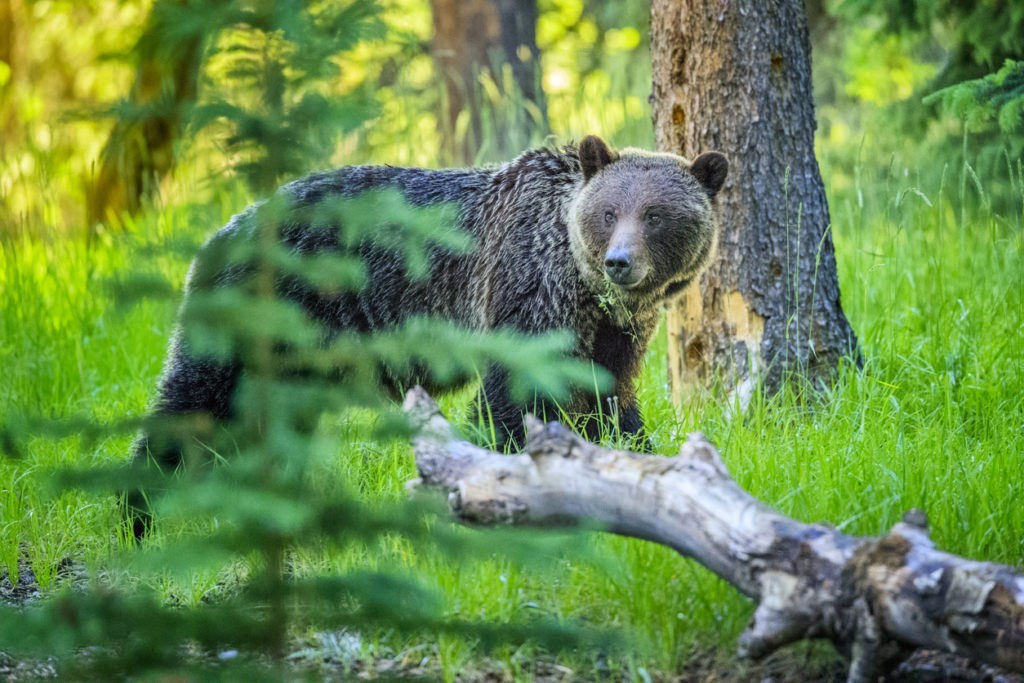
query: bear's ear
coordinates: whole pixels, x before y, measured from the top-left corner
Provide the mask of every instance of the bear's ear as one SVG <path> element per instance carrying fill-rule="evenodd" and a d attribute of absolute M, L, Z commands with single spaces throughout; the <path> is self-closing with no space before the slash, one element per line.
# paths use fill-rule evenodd
<path fill-rule="evenodd" d="M 714 198 L 722 187 L 728 172 L 728 160 L 724 155 L 718 152 L 708 152 L 700 155 L 694 160 L 689 170 L 705 189 L 710 197 Z"/>
<path fill-rule="evenodd" d="M 613 155 L 607 144 L 597 136 L 589 135 L 583 139 L 579 145 L 578 151 L 581 167 L 585 181 L 587 181 L 600 170 L 612 162 Z"/>

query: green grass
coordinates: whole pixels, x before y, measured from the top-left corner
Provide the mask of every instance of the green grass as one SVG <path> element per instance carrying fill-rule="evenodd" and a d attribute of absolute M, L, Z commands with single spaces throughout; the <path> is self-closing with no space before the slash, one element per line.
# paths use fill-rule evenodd
<path fill-rule="evenodd" d="M 666 383 L 664 333 L 650 352 L 639 393 L 658 452 L 674 453 L 689 431 L 702 430 L 717 444 L 733 477 L 752 494 L 800 520 L 829 522 L 853 535 L 882 533 L 914 506 L 928 511 L 936 542 L 946 550 L 985 560 L 1024 565 L 1024 336 L 1024 228 L 1021 215 L 997 216 L 950 170 L 933 183 L 888 176 L 870 189 L 832 193 L 831 203 L 844 307 L 859 336 L 866 361 L 863 371 L 845 368 L 830 394 L 816 399 L 794 390 L 754 403 L 742 418 L 731 418 L 724 406 L 706 397 L 694 397 L 679 410 L 670 404 Z M 159 273 L 179 288 L 187 266 L 187 252 L 160 245 L 200 240 L 246 202 L 238 193 L 224 193 L 207 209 L 169 208 L 132 227 L 133 235 L 87 246 L 78 241 L 17 238 L 0 242 L 0 421 L 26 415 L 53 418 L 82 417 L 108 424 L 143 413 L 155 386 L 174 315 L 175 301 L 147 302 L 128 309 L 115 305 L 108 281 L 129 270 Z M 536 615 L 564 616 L 624 629 L 631 648 L 611 658 L 613 670 L 674 672 L 698 648 L 732 644 L 753 610 L 749 602 L 697 565 L 650 543 L 590 534 L 581 539 L 554 535 L 541 562 L 522 564 L 502 556 L 458 561 L 436 552 L 414 553 L 406 543 L 388 537 L 369 545 L 297 554 L 290 559 L 296 574 L 398 565 L 419 571 L 441 592 L 450 615 L 503 621 Z M 70 556 L 94 568 L 107 567 L 118 546 L 115 501 L 74 492 L 52 493 L 45 472 L 64 465 L 121 462 L 129 454 L 130 432 L 92 442 L 81 436 L 31 438 L 20 460 L 0 459 L 0 562 L 12 574 L 23 554 L 44 588 L 53 589 L 61 561 Z M 368 500 L 398 500 L 415 472 L 408 446 L 370 443 L 363 459 L 331 460 L 321 471 L 326 486 L 353 487 Z M 245 568 L 234 565 L 156 582 L 168 599 L 192 605 L 213 596 Z M 473 643 L 444 635 L 424 649 L 449 680 L 474 662 Z M 363 657 L 399 653 L 422 644 L 384 632 L 363 635 Z M 508 649 L 499 661 L 507 675 L 524 675 L 534 653 L 528 648 Z M 352 428 L 340 416 L 326 416 L 320 438 L 328 450 Z M 444 407 L 464 417 L 468 393 L 445 400 Z M 592 666 L 593 652 L 568 657 L 569 666 Z M 463 530 L 467 538 L 490 532 Z"/>

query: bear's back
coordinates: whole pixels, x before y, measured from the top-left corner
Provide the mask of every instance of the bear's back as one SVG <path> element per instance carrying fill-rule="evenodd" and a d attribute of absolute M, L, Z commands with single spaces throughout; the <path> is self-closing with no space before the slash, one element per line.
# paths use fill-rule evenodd
<path fill-rule="evenodd" d="M 472 237 L 471 251 L 460 254 L 435 245 L 428 248 L 429 273 L 423 278 L 410 278 L 400 256 L 371 240 L 363 241 L 359 252 L 366 262 L 371 281 L 356 297 L 360 327 L 378 329 L 397 324 L 415 314 L 441 317 L 476 330 L 510 326 L 527 332 L 531 328 L 518 304 L 535 301 L 541 289 L 551 305 L 575 287 L 574 266 L 567 242 L 566 213 L 580 182 L 576 157 L 544 148 L 525 153 L 513 161 L 494 167 L 437 170 L 365 166 L 348 167 L 310 177 L 288 187 L 300 202 L 317 202 L 328 196 L 353 197 L 372 189 L 396 189 L 412 207 L 446 206 L 441 230 L 461 230 Z M 382 229 L 387 229 L 386 215 L 382 214 Z"/>

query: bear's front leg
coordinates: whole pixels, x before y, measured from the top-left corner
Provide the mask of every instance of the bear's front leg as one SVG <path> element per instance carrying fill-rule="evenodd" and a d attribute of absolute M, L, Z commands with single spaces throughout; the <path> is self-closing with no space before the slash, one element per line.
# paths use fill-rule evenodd
<path fill-rule="evenodd" d="M 618 427 L 621 435 L 632 437 L 644 435 L 644 426 L 642 417 L 638 407 L 634 401 L 630 405 L 620 409 L 618 420 Z"/>
<path fill-rule="evenodd" d="M 631 439 L 633 443 L 631 449 L 649 453 L 653 453 L 653 446 L 646 433 L 643 420 L 635 398 L 630 404 L 619 411 L 618 426 L 620 435 Z"/>
<path fill-rule="evenodd" d="M 489 425 L 493 430 L 492 435 L 496 447 L 503 447 L 510 452 L 518 451 L 525 446 L 525 429 L 524 418 L 526 413 L 531 413 L 543 420 L 558 419 L 557 407 L 552 401 L 539 397 L 525 403 L 513 401 L 510 393 L 507 369 L 494 365 L 484 376 L 483 383 L 472 418 L 486 430 Z"/>
<path fill-rule="evenodd" d="M 632 390 L 624 386 L 622 393 L 600 396 L 601 404 L 582 424 L 583 435 L 592 442 L 597 442 L 606 436 L 624 438 L 628 447 L 632 450 L 652 452 L 651 442 L 646 437 L 643 419 Z"/>

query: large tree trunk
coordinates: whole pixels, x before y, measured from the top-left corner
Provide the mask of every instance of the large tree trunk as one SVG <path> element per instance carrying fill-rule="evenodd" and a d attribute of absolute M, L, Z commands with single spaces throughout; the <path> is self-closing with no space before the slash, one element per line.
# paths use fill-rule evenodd
<path fill-rule="evenodd" d="M 187 109 L 197 98 L 203 47 L 203 32 L 195 29 L 181 39 L 165 22 L 181 17 L 177 12 L 164 12 L 164 6 L 181 4 L 184 0 L 161 0 L 151 10 L 147 28 L 136 49 L 139 61 L 131 92 L 125 103 L 132 111 L 116 120 L 102 151 L 99 170 L 87 190 L 87 219 L 91 236 L 97 225 L 126 213 L 136 213 L 141 207 L 144 199 L 158 188 L 161 181 L 174 167 L 175 145 L 181 136 Z"/>
<path fill-rule="evenodd" d="M 535 109 L 536 116 L 532 117 L 523 112 L 491 112 L 495 129 L 493 138 L 499 141 L 528 138 L 531 128 L 546 125 L 546 109 L 539 83 L 539 52 L 536 41 L 537 8 L 535 0 L 431 0 L 435 33 L 433 47 L 435 63 L 442 77 L 445 98 L 439 120 L 444 155 L 453 163 L 472 164 L 484 138 L 484 103 L 478 78 L 484 72 L 501 88 L 504 84 L 500 66 L 507 61 L 510 65 L 517 93 L 502 93 L 511 96 L 513 102 L 520 97 Z M 459 131 L 459 117 L 465 110 L 470 118 L 465 130 Z"/>
<path fill-rule="evenodd" d="M 827 384 L 843 358 L 856 354 L 856 337 L 841 308 L 827 202 L 813 147 L 815 126 L 808 31 L 802 0 L 750 3 L 713 0 L 653 0 L 651 21 L 653 68 L 654 121 L 659 148 L 689 157 L 714 148 L 730 156 L 730 175 L 719 198 L 722 229 L 717 257 L 696 285 L 668 310 L 669 362 L 674 396 L 681 397 L 684 387 L 703 386 L 717 377 L 743 401 L 760 378 L 768 391 L 775 391 L 789 374 L 797 374 L 816 384 Z"/>
<path fill-rule="evenodd" d="M 560 525 L 595 521 L 612 532 L 658 542 L 702 564 L 758 603 L 753 620 L 740 639 L 741 654 L 757 659 L 799 639 L 828 638 L 851 657 L 849 681 L 869 681 L 888 672 L 915 648 L 935 649 L 1024 672 L 1024 576 L 1010 567 L 960 558 L 935 549 L 928 537 L 926 517 L 913 510 L 887 534 L 874 538 L 848 536 L 827 525 L 801 523 L 774 511 L 740 488 L 730 477 L 717 451 L 700 434 L 693 434 L 675 458 L 608 450 L 588 443 L 557 423 L 543 424 L 530 416 L 525 452 L 510 457 L 460 441 L 431 398 L 418 387 L 408 393 L 404 407 L 417 431 L 413 441 L 420 483 L 448 489 L 452 510 L 460 519 L 480 524 L 529 524 Z"/>

